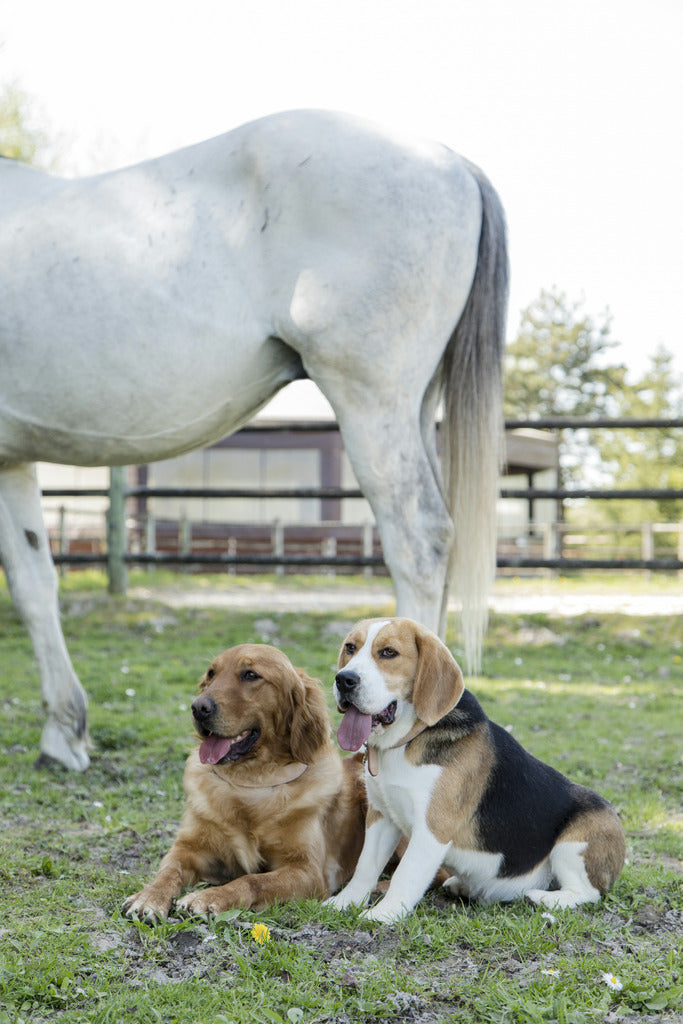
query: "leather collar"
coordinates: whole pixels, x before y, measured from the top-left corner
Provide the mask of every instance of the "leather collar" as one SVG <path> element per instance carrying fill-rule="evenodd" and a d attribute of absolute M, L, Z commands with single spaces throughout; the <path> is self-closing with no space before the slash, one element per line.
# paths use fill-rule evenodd
<path fill-rule="evenodd" d="M 394 749 L 407 745 L 427 728 L 427 724 L 418 719 L 404 737 L 396 743 L 387 748 L 381 750 Z M 379 771 L 379 748 L 367 745 L 365 750 L 364 761 L 371 776 L 376 777 Z"/>
<path fill-rule="evenodd" d="M 230 780 L 231 785 L 249 789 L 268 789 L 288 784 L 300 778 L 308 768 L 308 765 L 296 762 L 285 765 L 269 774 L 264 781 L 256 782 L 252 782 L 240 780 Z"/>

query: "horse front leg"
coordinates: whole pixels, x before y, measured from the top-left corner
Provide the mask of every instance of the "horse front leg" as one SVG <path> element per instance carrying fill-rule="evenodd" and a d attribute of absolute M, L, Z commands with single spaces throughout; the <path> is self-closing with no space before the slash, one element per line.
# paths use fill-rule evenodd
<path fill-rule="evenodd" d="M 50 553 L 48 539 L 43 520 L 36 472 L 33 463 L 0 467 L 0 556 L 14 604 L 30 635 L 40 671 L 43 703 L 48 717 L 41 738 L 41 757 L 55 759 L 74 771 L 88 768 L 87 698 L 70 661 L 60 624 L 57 594 L 57 576 Z"/>

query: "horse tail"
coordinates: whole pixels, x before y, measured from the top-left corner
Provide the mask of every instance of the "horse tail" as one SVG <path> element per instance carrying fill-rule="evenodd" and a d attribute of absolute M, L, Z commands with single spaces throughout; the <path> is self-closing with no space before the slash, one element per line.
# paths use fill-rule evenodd
<path fill-rule="evenodd" d="M 441 457 L 445 492 L 455 529 L 448 576 L 454 593 L 461 603 L 461 629 L 466 661 L 471 672 L 480 671 L 482 643 L 488 616 L 488 597 L 496 569 L 496 510 L 504 447 L 503 390 L 503 365 L 509 277 L 505 215 L 499 197 L 484 174 L 476 166 L 466 163 L 479 185 L 482 203 L 482 220 L 475 275 L 464 311 L 448 343 L 441 369 L 444 409 L 441 433 Z"/>

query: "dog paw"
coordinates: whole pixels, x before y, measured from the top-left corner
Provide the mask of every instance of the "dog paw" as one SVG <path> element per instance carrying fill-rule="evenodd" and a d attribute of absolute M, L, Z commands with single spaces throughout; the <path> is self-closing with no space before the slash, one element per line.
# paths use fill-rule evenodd
<path fill-rule="evenodd" d="M 345 899 L 342 893 L 340 893 L 323 901 L 322 905 L 338 911 L 342 911 L 353 905 L 351 902 Z"/>
<path fill-rule="evenodd" d="M 404 917 L 408 913 L 408 909 L 403 906 L 396 906 L 388 904 L 386 900 L 382 900 L 363 913 L 362 917 L 364 921 L 380 924 L 391 924 Z"/>
<path fill-rule="evenodd" d="M 587 893 L 580 893 L 566 889 L 562 889 L 549 891 L 534 889 L 524 892 L 525 898 L 536 905 L 542 905 L 552 909 L 573 909 L 585 902 L 599 902 L 600 894 L 595 889 L 595 896 Z"/>
<path fill-rule="evenodd" d="M 179 916 L 194 917 L 199 917 L 207 920 L 212 916 L 220 912 L 220 909 L 213 904 L 209 890 L 193 893 L 189 893 L 176 901 L 176 911 Z"/>
<path fill-rule="evenodd" d="M 155 925 L 166 920 L 170 911 L 171 901 L 156 899 L 144 890 L 126 899 L 122 906 L 122 913 L 126 918 L 151 925 Z"/>
<path fill-rule="evenodd" d="M 462 897 L 466 897 L 469 895 L 469 891 L 467 887 L 457 875 L 452 875 L 444 881 L 442 887 L 449 897 L 455 898 Z"/>
<path fill-rule="evenodd" d="M 345 890 L 341 890 L 339 893 L 323 901 L 323 905 L 338 911 L 343 911 L 353 907 L 365 905 L 369 898 L 369 893 L 359 897 L 356 897 Z"/>

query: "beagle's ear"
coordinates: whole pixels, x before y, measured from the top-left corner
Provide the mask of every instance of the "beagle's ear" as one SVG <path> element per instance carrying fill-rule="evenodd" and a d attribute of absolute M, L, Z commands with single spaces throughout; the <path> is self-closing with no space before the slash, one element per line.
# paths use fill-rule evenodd
<path fill-rule="evenodd" d="M 428 631 L 419 629 L 416 633 L 416 642 L 418 649 L 418 665 L 414 682 L 412 699 L 415 712 L 418 718 L 429 726 L 433 725 L 457 705 L 465 689 L 462 672 L 459 666 L 447 648 L 436 635 Z"/>
<path fill-rule="evenodd" d="M 329 739 L 331 726 L 325 698 L 320 684 L 300 669 L 294 669 L 303 685 L 295 687 L 292 692 L 292 707 L 290 731 L 290 748 L 293 759 L 304 764 L 311 764 L 317 752 Z"/>

